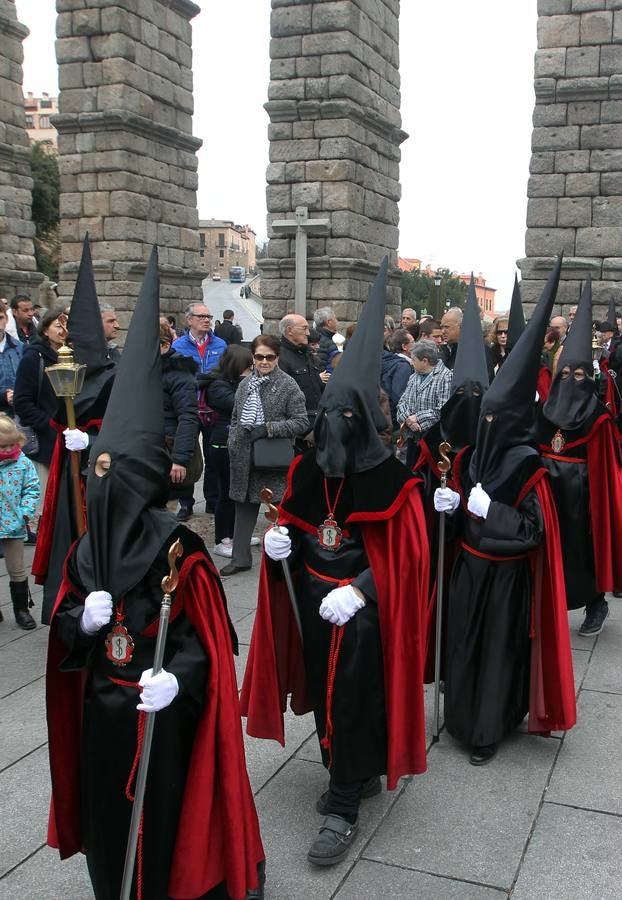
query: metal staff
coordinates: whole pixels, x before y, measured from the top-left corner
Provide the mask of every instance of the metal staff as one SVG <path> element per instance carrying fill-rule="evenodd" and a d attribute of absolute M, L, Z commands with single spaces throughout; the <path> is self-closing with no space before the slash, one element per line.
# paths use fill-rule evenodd
<path fill-rule="evenodd" d="M 289 595 L 292 609 L 300 637 L 301 643 L 303 639 L 302 628 L 299 610 L 297 603 L 289 562 L 286 558 L 281 561 L 283 572 Z M 273 523 L 273 527 L 281 533 L 284 533 L 283 528 L 278 525 L 278 508 L 272 502 L 273 492 L 268 488 L 263 488 L 260 493 L 260 499 L 268 508 L 264 515 L 267 520 Z"/>
<path fill-rule="evenodd" d="M 74 399 L 82 391 L 87 365 L 74 363 L 72 350 L 64 344 L 58 351 L 58 363 L 52 366 L 46 367 L 45 371 L 57 397 L 64 399 L 66 409 L 67 427 L 71 429 L 76 429 L 76 421 Z M 80 470 L 80 451 L 69 451 L 72 490 L 77 533 L 80 537 L 86 532 L 86 527 L 82 497 L 82 484 Z"/>
<path fill-rule="evenodd" d="M 444 580 L 445 532 L 445 512 L 439 512 L 437 577 L 436 618 L 435 669 L 434 715 L 433 736 L 433 742 L 438 742 L 440 730 L 440 683 L 442 628 Z M 448 474 L 451 463 L 448 455 L 451 450 L 451 445 L 444 441 L 438 446 L 441 458 L 437 465 L 441 475 L 440 483 L 442 489 L 446 488 Z"/>
<path fill-rule="evenodd" d="M 155 718 L 155 712 L 147 713 L 140 759 L 137 773 L 134 799 L 120 895 L 121 900 L 130 900 L 136 853 L 146 785 Z M 178 538 L 170 548 L 168 554 L 169 574 L 162 579 L 161 586 L 164 593 L 160 609 L 160 614 L 152 674 L 157 675 L 162 669 L 163 659 L 173 593 L 177 587 L 179 576 L 176 566 L 176 561 L 183 553 L 183 546 Z"/>

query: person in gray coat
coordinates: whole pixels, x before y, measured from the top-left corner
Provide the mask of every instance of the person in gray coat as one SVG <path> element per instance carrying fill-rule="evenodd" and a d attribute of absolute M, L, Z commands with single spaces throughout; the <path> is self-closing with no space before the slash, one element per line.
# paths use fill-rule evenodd
<path fill-rule="evenodd" d="M 278 339 L 271 335 L 258 335 L 250 345 L 254 361 L 253 372 L 240 383 L 236 393 L 228 440 L 230 463 L 230 497 L 235 503 L 235 521 L 231 562 L 219 571 L 223 577 L 250 569 L 252 565 L 250 542 L 259 511 L 261 489 L 266 487 L 272 490 L 274 502 L 279 503 L 285 489 L 287 472 L 283 469 L 272 472 L 252 470 L 252 445 L 258 438 L 276 438 L 287 437 L 293 439 L 308 433 L 310 427 L 307 415 L 304 395 L 295 381 L 278 367 L 280 344 Z"/>

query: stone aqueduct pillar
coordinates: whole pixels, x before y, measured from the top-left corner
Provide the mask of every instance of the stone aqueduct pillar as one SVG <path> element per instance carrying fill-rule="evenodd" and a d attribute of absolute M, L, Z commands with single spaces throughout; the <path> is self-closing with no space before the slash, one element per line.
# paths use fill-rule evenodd
<path fill-rule="evenodd" d="M 538 0 L 538 48 L 535 61 L 535 87 L 536 99 L 528 197 L 526 257 L 520 261 L 523 300 L 529 305 L 537 299 L 554 256 L 563 249 L 566 256 L 558 296 L 563 313 L 579 300 L 583 279 L 591 272 L 596 315 L 604 316 L 610 296 L 614 296 L 618 309 L 622 311 L 622 0 Z"/>
<path fill-rule="evenodd" d="M 328 236 L 308 238 L 307 316 L 320 306 L 332 305 L 341 321 L 355 321 L 383 256 L 388 253 L 393 268 L 397 264 L 400 143 L 407 137 L 401 129 L 398 36 L 399 0 L 272 0 L 271 36 L 271 78 L 266 109 L 269 115 L 270 162 L 267 170 L 268 258 L 260 261 L 264 315 L 267 331 L 275 331 L 275 322 L 294 307 L 294 240 L 270 232 L 272 220 L 293 219 L 297 206 L 307 206 L 311 218 L 331 219 Z M 398 313 L 400 304 L 399 276 L 394 271 L 390 279 L 388 312 Z"/>
<path fill-rule="evenodd" d="M 30 172 L 29 142 L 25 127 L 25 118 L 22 85 L 23 40 L 29 33 L 27 28 L 18 22 L 14 0 L 0 0 L 0 295 L 9 299 L 19 292 L 34 296 L 33 289 L 42 282 L 43 276 L 36 271 L 33 240 L 35 230 L 31 218 L 31 202 L 32 180 Z"/>
<path fill-rule="evenodd" d="M 72 293 L 83 237 L 88 230 L 91 239 L 96 281 L 100 300 L 116 306 L 122 327 L 126 328 L 152 243 L 160 247 L 162 310 L 178 314 L 190 301 L 202 299 L 196 193 L 198 181 L 196 153 L 202 142 L 192 136 L 192 58 L 190 21 L 200 10 L 191 0 L 91 0 L 57 0 L 57 56 L 60 80 L 59 114 L 53 121 L 59 133 L 59 162 L 61 174 L 61 224 L 62 260 L 59 287 L 65 297 Z"/>

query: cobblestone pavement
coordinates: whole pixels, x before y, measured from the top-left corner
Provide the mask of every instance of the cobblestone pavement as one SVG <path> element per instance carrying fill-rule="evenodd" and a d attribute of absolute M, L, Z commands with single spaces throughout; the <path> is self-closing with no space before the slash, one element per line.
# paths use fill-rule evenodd
<path fill-rule="evenodd" d="M 328 900 L 375 900 L 380 897 L 395 900 L 491 900 L 510 896 L 516 900 L 619 900 L 622 880 L 622 763 L 619 738 L 622 731 L 622 602 L 609 597 L 612 614 L 601 637 L 583 640 L 576 633 L 582 614 L 571 613 L 579 723 L 570 733 L 545 739 L 527 735 L 523 727 L 504 744 L 491 764 L 479 769 L 468 764 L 464 749 L 443 732 L 439 743 L 430 748 L 428 774 L 404 781 L 399 789 L 365 802 L 359 835 L 348 860 L 332 869 L 318 870 L 306 863 L 306 851 L 321 821 L 313 804 L 326 785 L 326 771 L 321 767 L 312 718 L 288 716 L 286 748 L 246 737 L 247 758 L 268 859 L 266 896 L 272 900 Z M 49 796 L 43 678 L 47 632 L 43 626 L 28 634 L 15 628 L 10 607 L 7 576 L 0 576 L 0 601 L 5 620 L 0 626 L 0 900 L 88 900 L 92 895 L 83 858 L 75 857 L 62 863 L 44 844 Z M 225 587 L 241 646 L 237 674 L 242 675 L 253 623 L 258 565 L 252 571 L 226 580 Z M 192 520 L 209 536 L 206 517 Z M 428 695 L 428 725 L 431 720 L 431 699 Z"/>

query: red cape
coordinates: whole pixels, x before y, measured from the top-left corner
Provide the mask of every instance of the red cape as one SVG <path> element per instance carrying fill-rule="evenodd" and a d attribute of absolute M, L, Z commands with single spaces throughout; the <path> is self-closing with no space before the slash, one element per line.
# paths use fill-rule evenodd
<path fill-rule="evenodd" d="M 168 889 L 171 898 L 197 898 L 225 880 L 228 893 L 235 900 L 243 900 L 249 890 L 258 886 L 257 865 L 264 857 L 255 807 L 246 769 L 234 664 L 226 608 L 216 570 L 203 554 L 197 553 L 188 557 L 183 564 L 171 613 L 171 621 L 183 610 L 196 630 L 210 661 L 206 686 L 204 710 L 197 729 L 185 789 Z M 60 850 L 61 859 L 81 850 L 80 793 L 80 739 L 84 676 L 82 672 L 59 672 L 59 663 L 68 652 L 51 627 L 48 657 L 47 692 L 49 741 L 52 788 L 48 843 Z M 67 592 L 77 593 L 65 576 L 54 612 Z M 156 634 L 157 620 L 144 633 Z"/>
<path fill-rule="evenodd" d="M 383 653 L 388 742 L 387 757 L 387 787 L 394 790 L 400 776 L 424 772 L 426 768 L 425 726 L 422 682 L 425 645 L 425 627 L 429 573 L 429 554 L 423 509 L 416 480 L 406 483 L 389 509 L 381 513 L 356 513 L 347 520 L 359 522 L 367 555 L 378 590 L 378 610 Z M 284 745 L 283 714 L 286 708 L 287 695 L 291 693 L 291 709 L 299 715 L 312 709 L 308 694 L 300 643 L 285 584 L 278 576 L 279 568 L 263 556 L 257 611 L 241 696 L 242 714 L 248 717 L 247 732 L 254 737 L 274 739 Z M 284 524 L 290 522 L 315 534 L 317 528 L 298 519 L 294 520 L 282 509 L 278 521 Z"/>
<path fill-rule="evenodd" d="M 545 366 L 541 366 L 539 371 L 536 389 L 539 397 L 538 401 L 540 405 L 543 405 L 549 394 L 552 382 L 552 375 L 550 370 Z"/>

